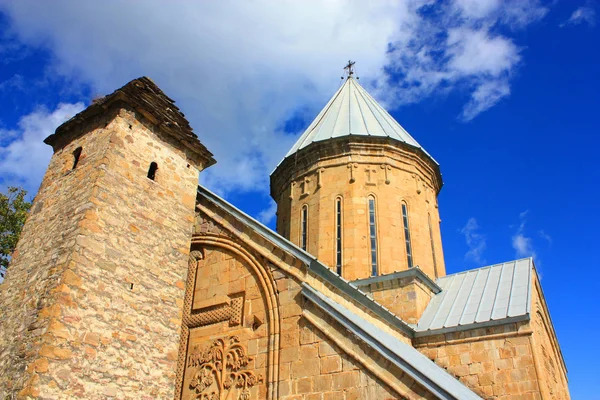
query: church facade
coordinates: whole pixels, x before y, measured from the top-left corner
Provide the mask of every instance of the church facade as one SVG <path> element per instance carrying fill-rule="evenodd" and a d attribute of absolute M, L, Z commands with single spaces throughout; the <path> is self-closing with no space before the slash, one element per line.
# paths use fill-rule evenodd
<path fill-rule="evenodd" d="M 58 128 L 46 141 L 55 151 L 28 218 L 5 281 L 0 287 L 0 398 L 71 399 L 305 399 L 569 399 L 566 368 L 531 257 L 449 275 L 445 271 L 437 199 L 442 183 L 439 164 L 358 83 L 350 70 L 346 80 L 271 175 L 271 195 L 278 205 L 276 233 L 197 183 L 200 172 L 215 163 L 212 154 L 203 146 L 176 105 L 148 78 L 138 78 L 96 102 Z"/>

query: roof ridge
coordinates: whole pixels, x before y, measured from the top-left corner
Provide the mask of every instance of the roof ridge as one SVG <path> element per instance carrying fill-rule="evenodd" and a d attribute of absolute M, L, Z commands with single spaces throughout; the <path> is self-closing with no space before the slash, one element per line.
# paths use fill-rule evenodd
<path fill-rule="evenodd" d="M 440 277 L 436 279 L 436 282 L 447 278 L 462 274 L 465 274 L 470 272 L 494 267 L 508 263 L 520 261 L 525 260 L 533 259 L 534 258 L 530 256 L 512 260 L 507 260 L 507 261 L 489 265 L 484 266 L 471 269 L 457 272 Z"/>

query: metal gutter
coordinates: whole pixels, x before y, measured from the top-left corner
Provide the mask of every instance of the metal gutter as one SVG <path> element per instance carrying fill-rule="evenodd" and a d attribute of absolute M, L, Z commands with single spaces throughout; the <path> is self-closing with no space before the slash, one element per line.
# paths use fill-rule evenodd
<path fill-rule="evenodd" d="M 415 329 L 414 337 L 417 338 L 448 333 L 468 330 L 491 327 L 495 326 L 502 325 L 524 321 L 531 319 L 529 313 L 523 315 L 512 317 L 508 317 L 496 320 L 492 320 L 484 322 L 477 322 L 469 324 L 430 330 L 420 330 Z"/>
<path fill-rule="evenodd" d="M 441 399 L 456 400 L 482 399 L 481 398 L 417 350 L 378 328 L 327 297 L 304 282 L 302 288 L 303 296 L 326 313 L 389 361 L 398 367 L 422 386 Z"/>

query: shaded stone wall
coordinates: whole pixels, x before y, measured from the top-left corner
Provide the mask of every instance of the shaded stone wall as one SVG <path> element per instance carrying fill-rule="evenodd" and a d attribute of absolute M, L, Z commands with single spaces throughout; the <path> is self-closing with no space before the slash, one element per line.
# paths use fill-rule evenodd
<path fill-rule="evenodd" d="M 166 143 L 153 133 L 154 127 L 132 112 L 121 108 L 96 118 L 93 126 L 81 126 L 82 133 L 54 156 L 25 228 L 14 263 L 14 278 L 9 275 L 2 305 L 2 358 L 0 392 L 48 398 L 141 398 L 167 398 L 173 396 L 181 314 L 199 167 L 175 144 Z M 73 150 L 81 146 L 83 150 L 78 167 L 71 172 Z M 146 178 L 151 161 L 159 164 L 155 180 Z"/>
<path fill-rule="evenodd" d="M 342 276 L 349 280 L 371 277 L 371 254 L 368 197 L 373 196 L 376 206 L 378 276 L 408 269 L 408 265 L 402 211 L 402 202 L 407 204 L 413 266 L 418 266 L 433 279 L 445 275 L 441 238 L 439 213 L 436 199 L 440 183 L 430 165 L 411 152 L 389 144 L 327 141 L 320 148 L 313 145 L 301 154 L 290 158 L 280 165 L 272 177 L 272 195 L 278 204 L 278 216 L 277 231 L 297 245 L 301 246 L 302 218 L 302 207 L 308 206 L 308 234 L 307 251 L 335 270 L 336 264 L 336 198 L 342 199 Z"/>
<path fill-rule="evenodd" d="M 392 281 L 385 282 L 382 284 L 372 284 L 358 287 L 363 291 L 372 295 L 375 301 L 385 306 L 391 312 L 407 323 L 417 324 L 422 314 L 429 303 L 433 295 L 432 291 L 426 286 L 414 277 L 405 277 Z"/>
<path fill-rule="evenodd" d="M 540 388 L 536 371 L 530 338 L 532 333 L 528 322 L 522 322 L 487 328 L 482 328 L 466 331 L 449 333 L 415 339 L 415 347 L 430 359 L 456 377 L 468 387 L 486 399 L 540 399 Z"/>
<path fill-rule="evenodd" d="M 539 378 L 541 391 L 544 399 L 561 400 L 570 399 L 567 377 L 567 372 L 556 336 L 552 327 L 550 318 L 541 289 L 540 283 L 537 278 L 537 274 L 533 274 L 532 319 L 532 326 L 533 330 L 532 341 L 533 351 Z"/>

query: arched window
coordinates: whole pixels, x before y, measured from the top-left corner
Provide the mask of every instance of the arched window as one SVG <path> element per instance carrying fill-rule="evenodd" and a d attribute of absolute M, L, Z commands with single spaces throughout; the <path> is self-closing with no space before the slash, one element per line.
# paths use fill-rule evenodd
<path fill-rule="evenodd" d="M 335 216 L 336 234 L 335 238 L 336 258 L 336 268 L 338 275 L 342 275 L 342 198 L 337 196 L 335 203 Z"/>
<path fill-rule="evenodd" d="M 438 276 L 437 266 L 435 250 L 432 228 L 431 223 L 431 217 L 429 213 L 428 214 L 428 221 L 430 237 L 430 241 L 432 254 L 433 263 L 434 271 L 435 278 L 439 277 Z"/>
<path fill-rule="evenodd" d="M 77 167 L 82 151 L 82 147 L 78 147 L 73 152 L 74 161 L 73 159 L 72 171 L 73 170 Z"/>
<path fill-rule="evenodd" d="M 377 250 L 377 238 L 376 215 L 375 198 L 370 195 L 368 199 L 369 217 L 369 229 L 370 245 L 372 276 L 378 276 Z"/>
<path fill-rule="evenodd" d="M 156 162 L 152 162 L 150 165 L 148 172 L 147 177 L 152 180 L 155 180 L 156 174 L 158 167 Z"/>
<path fill-rule="evenodd" d="M 305 203 L 302 208 L 301 215 L 301 248 L 306 251 L 307 249 L 307 240 L 308 218 L 308 207 Z"/>
<path fill-rule="evenodd" d="M 408 268 L 412 268 L 413 266 L 412 251 L 411 246 L 409 226 L 407 206 L 406 203 L 402 203 L 402 210 L 403 222 L 405 238 L 406 251 L 407 257 Z"/>

